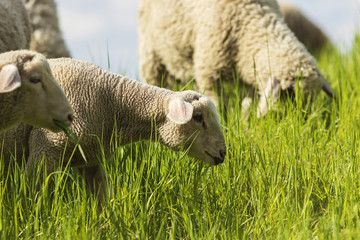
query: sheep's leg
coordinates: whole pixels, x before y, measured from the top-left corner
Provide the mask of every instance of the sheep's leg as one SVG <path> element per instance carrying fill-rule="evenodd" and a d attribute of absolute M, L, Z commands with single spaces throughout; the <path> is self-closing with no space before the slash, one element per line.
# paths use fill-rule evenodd
<path fill-rule="evenodd" d="M 99 201 L 100 204 L 105 202 L 109 197 L 111 198 L 113 194 L 113 189 L 111 184 L 109 175 L 107 174 L 103 167 L 97 165 L 92 167 L 84 168 L 83 171 L 86 182 L 93 194 L 98 197 Z"/>
<path fill-rule="evenodd" d="M 212 68 L 212 63 L 206 57 L 206 55 L 198 53 L 194 55 L 195 74 L 195 78 L 199 89 L 199 92 L 205 95 L 211 99 L 217 107 L 220 105 L 222 99 L 221 86 L 219 76 L 221 71 L 214 66 Z"/>
<path fill-rule="evenodd" d="M 269 78 L 269 80 L 267 84 L 265 89 L 261 92 L 261 96 L 258 108 L 257 117 L 259 118 L 265 115 L 273 106 L 277 101 L 278 100 L 281 88 L 279 80 L 271 78 Z"/>
<path fill-rule="evenodd" d="M 243 122 L 247 122 L 247 121 L 249 117 L 251 107 L 253 103 L 255 94 L 257 92 L 253 87 L 246 84 L 242 82 L 240 82 L 240 96 L 244 96 L 244 97 L 241 103 L 242 111 L 242 118 Z"/>
<path fill-rule="evenodd" d="M 145 42 L 140 45 L 140 57 L 139 61 L 141 76 L 143 80 L 150 84 L 162 87 L 167 87 L 167 77 L 166 70 L 165 66 L 161 63 L 161 59 L 160 59 L 152 48 L 148 48 L 148 46 L 144 46 Z"/>
<path fill-rule="evenodd" d="M 16 127 L 0 133 L 0 152 L 1 157 L 6 170 L 11 162 L 13 158 L 20 167 L 23 163 L 23 159 L 27 160 L 29 152 L 28 145 L 28 141 L 30 133 L 32 126 L 28 125 L 23 123 Z"/>
<path fill-rule="evenodd" d="M 29 177 L 31 176 L 35 176 L 39 178 L 39 183 L 42 183 L 45 177 L 44 174 L 48 175 L 55 171 L 58 167 L 65 166 L 70 158 L 72 151 L 75 147 L 75 146 L 66 140 L 65 134 L 56 134 L 44 129 L 33 129 L 30 135 L 29 140 L 29 155 L 26 167 L 26 173 Z M 67 146 L 65 152 L 64 150 L 65 146 Z M 43 166 L 46 169 L 42 169 Z"/>
<path fill-rule="evenodd" d="M 253 102 L 253 99 L 250 97 L 245 97 L 242 102 L 241 104 L 242 106 L 242 118 L 243 122 L 246 122 L 249 116 L 249 114 L 250 108 Z"/>
<path fill-rule="evenodd" d="M 221 98 L 220 85 L 218 80 L 217 79 L 202 77 L 196 77 L 196 79 L 200 79 L 201 80 L 197 80 L 197 82 L 199 89 L 200 92 L 210 98 L 218 108 L 221 102 Z"/>
<path fill-rule="evenodd" d="M 230 55 L 231 53 L 223 51 L 224 44 L 221 38 L 220 38 L 215 41 L 204 41 L 204 39 L 210 39 L 214 40 L 213 36 L 209 35 L 208 29 L 204 29 L 204 31 L 200 32 L 204 35 L 198 38 L 195 44 L 193 59 L 194 69 L 194 76 L 196 80 L 200 92 L 204 94 L 210 98 L 217 106 L 221 105 L 222 100 L 225 104 L 226 107 L 227 97 L 222 90 L 221 82 L 231 80 L 233 71 L 234 64 Z"/>

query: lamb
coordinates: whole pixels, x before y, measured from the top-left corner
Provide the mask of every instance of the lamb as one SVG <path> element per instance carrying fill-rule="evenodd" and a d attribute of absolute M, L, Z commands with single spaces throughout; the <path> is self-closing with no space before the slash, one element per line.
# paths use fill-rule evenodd
<path fill-rule="evenodd" d="M 12 50 L 23 49 L 27 49 L 29 46 L 31 35 L 31 26 L 28 14 L 25 8 L 24 4 L 22 0 L 1 0 L 0 3 L 0 53 Z"/>
<path fill-rule="evenodd" d="M 72 167 L 82 168 L 87 182 L 91 185 L 94 180 L 97 185 L 101 185 L 101 176 L 102 170 L 98 163 L 98 159 L 101 153 L 98 139 L 101 138 L 106 156 L 108 156 L 111 150 L 109 146 L 113 135 L 118 136 L 118 142 L 123 145 L 142 140 L 157 140 L 161 143 L 175 150 L 179 150 L 183 145 L 186 149 L 190 146 L 188 154 L 193 157 L 204 161 L 211 165 L 217 165 L 224 161 L 226 150 L 224 136 L 220 124 L 220 120 L 214 104 L 206 97 L 199 93 L 192 91 L 175 92 L 129 79 L 120 75 L 108 72 L 91 63 L 73 59 L 62 58 L 58 59 L 50 59 L 49 63 L 52 71 L 67 95 L 74 109 L 76 117 L 72 125 L 72 130 L 82 138 L 80 142 L 86 158 L 86 163 L 79 151 L 75 153 L 70 162 Z M 65 134 L 55 134 L 44 129 L 35 129 L 30 132 L 29 147 L 29 156 L 27 166 L 28 175 L 33 173 L 44 155 L 48 174 L 54 171 L 61 163 L 66 166 L 75 146 L 72 142 L 68 143 L 63 159 L 64 162 L 60 162 L 60 157 L 64 150 L 66 139 Z"/>
<path fill-rule="evenodd" d="M 328 38 L 318 26 L 317 26 L 311 21 L 298 9 L 294 6 L 284 3 L 280 3 L 280 9 L 285 21 L 289 28 L 293 31 L 295 35 L 306 47 L 311 53 L 316 54 L 318 53 L 330 42 Z"/>
<path fill-rule="evenodd" d="M 220 79 L 225 82 L 233 82 L 234 75 L 238 73 L 247 95 L 242 106 L 248 106 L 253 93 L 257 90 L 260 95 L 258 111 L 258 117 L 265 115 L 269 108 L 277 102 L 281 93 L 286 94 L 295 92 L 298 81 L 300 89 L 304 92 L 305 99 L 323 89 L 329 96 L 333 96 L 332 90 L 318 69 L 316 61 L 294 35 L 285 23 L 276 0 L 216 0 L 200 1 L 178 0 L 140 0 L 139 5 L 138 20 L 140 71 L 142 78 L 150 84 L 161 85 L 166 72 L 175 78 L 184 81 L 195 78 L 198 88 L 214 101 L 218 102 L 213 90 L 214 89 L 221 93 Z"/>
<path fill-rule="evenodd" d="M 48 58 L 69 57 L 71 56 L 67 48 L 60 29 L 57 13 L 56 4 L 54 0 L 25 0 L 26 4 L 25 5 L 30 17 L 31 22 L 33 30 L 31 37 L 30 49 L 41 53 Z"/>
<path fill-rule="evenodd" d="M 45 57 L 38 53 L 27 50 L 17 50 L 0 54 L 0 132 L 16 126 L 21 122 L 24 122 L 39 127 L 47 128 L 54 132 L 58 132 L 62 130 L 55 122 L 61 122 L 66 126 L 70 126 L 73 119 L 73 111 L 63 91 L 53 76 L 47 61 Z"/>

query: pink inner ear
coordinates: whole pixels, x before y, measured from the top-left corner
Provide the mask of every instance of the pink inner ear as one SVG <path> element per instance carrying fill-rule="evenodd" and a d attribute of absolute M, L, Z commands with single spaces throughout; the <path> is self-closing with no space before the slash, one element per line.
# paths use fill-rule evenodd
<path fill-rule="evenodd" d="M 6 65 L 1 69 L 0 74 L 0 93 L 5 93 L 13 91 L 21 86 L 21 78 L 17 68 L 15 65 Z"/>
<path fill-rule="evenodd" d="M 176 98 L 176 99 L 171 100 L 169 104 L 169 114 L 167 115 L 169 119 L 175 123 L 180 124 L 184 124 L 188 122 L 192 119 L 193 111 L 193 106 L 189 103 L 180 98 Z"/>
<path fill-rule="evenodd" d="M 270 108 L 271 108 L 273 104 L 277 102 L 280 93 L 281 87 L 280 81 L 274 78 L 269 78 L 267 85 L 260 99 L 258 111 L 257 116 L 259 118 L 265 115 Z"/>

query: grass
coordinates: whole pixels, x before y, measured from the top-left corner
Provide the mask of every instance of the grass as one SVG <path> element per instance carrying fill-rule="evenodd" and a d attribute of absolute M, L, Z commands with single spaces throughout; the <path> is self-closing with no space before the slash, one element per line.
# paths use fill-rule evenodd
<path fill-rule="evenodd" d="M 252 112 L 248 123 L 241 122 L 241 111 L 238 101 L 240 97 L 237 89 L 227 88 L 230 98 L 225 120 L 221 117 L 229 150 L 225 163 L 216 167 L 211 167 L 162 146 L 158 143 L 138 143 L 123 147 L 114 146 L 114 153 L 110 159 L 102 159 L 114 189 L 113 196 L 99 208 L 96 197 L 92 195 L 76 169 L 59 170 L 48 177 L 40 189 L 36 188 L 39 178 L 27 179 L 24 173 L 25 167 L 12 162 L 8 171 L 4 171 L 3 158 L 0 163 L 0 239 L 314 239 L 356 239 L 360 234 L 360 110 L 359 78 L 360 40 L 358 36 L 350 53 L 342 55 L 332 50 L 324 51 L 319 57 L 319 66 L 331 84 L 337 96 L 336 102 L 321 94 L 309 105 L 286 102 L 276 112 L 272 112 L 261 119 L 256 119 L 256 108 Z"/>

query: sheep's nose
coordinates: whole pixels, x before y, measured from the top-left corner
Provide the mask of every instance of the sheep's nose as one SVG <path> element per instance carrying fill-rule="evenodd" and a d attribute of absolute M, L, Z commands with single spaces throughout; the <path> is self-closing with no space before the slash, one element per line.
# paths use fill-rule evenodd
<path fill-rule="evenodd" d="M 72 123 L 74 119 L 74 115 L 72 114 L 68 114 L 68 119 L 70 122 L 71 123 Z"/>
<path fill-rule="evenodd" d="M 220 150 L 220 155 L 222 159 L 225 159 L 226 154 L 226 150 Z"/>

